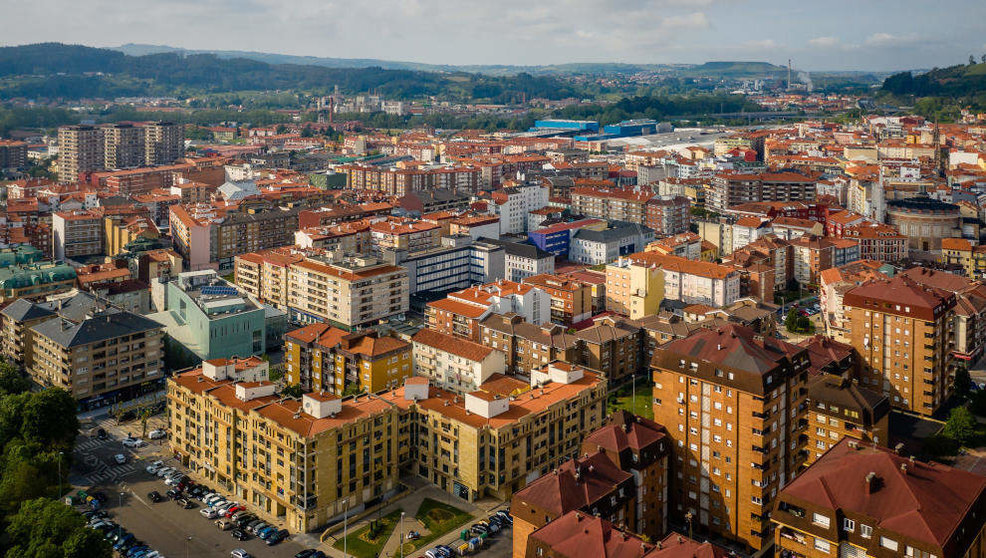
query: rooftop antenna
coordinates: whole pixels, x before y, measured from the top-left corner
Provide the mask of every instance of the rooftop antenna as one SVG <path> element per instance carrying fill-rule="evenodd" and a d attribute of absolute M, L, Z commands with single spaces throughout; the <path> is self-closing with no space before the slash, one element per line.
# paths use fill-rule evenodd
<path fill-rule="evenodd" d="M 792 65 L 790 57 L 788 60 L 788 71 L 787 86 L 787 90 L 790 91 L 792 84 Z"/>

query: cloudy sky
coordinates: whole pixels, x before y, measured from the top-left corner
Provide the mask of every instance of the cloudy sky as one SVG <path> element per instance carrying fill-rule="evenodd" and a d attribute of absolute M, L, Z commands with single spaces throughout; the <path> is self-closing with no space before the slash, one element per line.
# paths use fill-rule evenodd
<path fill-rule="evenodd" d="M 4 23 L 0 43 L 8 45 L 47 41 L 109 46 L 131 43 L 163 44 L 193 49 L 229 49 L 331 57 L 368 58 L 454 64 L 543 64 L 573 62 L 699 63 L 710 60 L 763 60 L 784 65 L 790 56 L 798 68 L 813 70 L 888 70 L 933 67 L 965 62 L 970 54 L 986 54 L 986 0 L 830 0 L 819 3 L 801 0 L 34 0 L 30 1 L 0 0 Z"/>

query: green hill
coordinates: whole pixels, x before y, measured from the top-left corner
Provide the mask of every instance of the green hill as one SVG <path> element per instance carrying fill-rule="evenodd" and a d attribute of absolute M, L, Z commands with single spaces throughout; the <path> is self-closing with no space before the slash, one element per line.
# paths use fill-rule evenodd
<path fill-rule="evenodd" d="M 986 63 L 958 65 L 940 69 L 936 68 L 928 72 L 916 75 L 911 72 L 901 72 L 890 76 L 885 79 L 881 90 L 898 95 L 961 97 L 986 93 Z"/>
<path fill-rule="evenodd" d="M 181 51 L 159 52 L 130 56 L 113 50 L 55 43 L 39 44 L 0 48 L 0 98 L 22 97 L 65 98 L 106 97 L 243 91 L 254 90 L 328 91 L 337 86 L 344 93 L 373 92 L 387 97 L 418 98 L 434 95 L 449 99 L 476 100 L 501 103 L 515 101 L 523 96 L 559 99 L 584 94 L 580 88 L 550 76 L 535 76 L 525 73 L 508 76 L 488 76 L 459 71 L 444 73 L 375 67 L 339 68 L 300 64 L 270 63 L 247 58 L 223 57 L 211 53 L 191 54 Z"/>

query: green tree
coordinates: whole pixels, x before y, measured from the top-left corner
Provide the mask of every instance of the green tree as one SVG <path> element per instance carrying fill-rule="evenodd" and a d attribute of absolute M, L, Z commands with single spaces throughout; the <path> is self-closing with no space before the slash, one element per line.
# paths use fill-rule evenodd
<path fill-rule="evenodd" d="M 15 556 L 19 558 L 109 558 L 112 554 L 112 550 L 108 542 L 100 538 L 96 532 L 86 528 L 84 518 L 71 508 L 54 500 L 43 497 L 23 502 L 16 513 L 9 517 L 9 523 L 6 530 L 9 540 L 14 544 L 7 552 L 6 556 Z"/>
<path fill-rule="evenodd" d="M 2 362 L 0 365 L 0 393 L 16 394 L 28 391 L 31 386 L 30 382 L 18 367 L 8 362 Z"/>
<path fill-rule="evenodd" d="M 952 409 L 948 419 L 943 430 L 944 434 L 959 443 L 964 444 L 970 441 L 974 437 L 976 432 L 977 422 L 971 411 L 965 407 L 957 407 Z"/>
<path fill-rule="evenodd" d="M 960 367 L 956 372 L 953 381 L 953 389 L 956 395 L 963 397 L 967 397 L 971 389 L 972 381 L 968 369 Z"/>
<path fill-rule="evenodd" d="M 50 388 L 32 395 L 24 405 L 21 432 L 24 439 L 28 441 L 35 441 L 43 445 L 54 445 L 72 448 L 79 429 L 79 422 L 76 416 L 77 406 L 75 399 L 66 390 L 59 388 Z"/>

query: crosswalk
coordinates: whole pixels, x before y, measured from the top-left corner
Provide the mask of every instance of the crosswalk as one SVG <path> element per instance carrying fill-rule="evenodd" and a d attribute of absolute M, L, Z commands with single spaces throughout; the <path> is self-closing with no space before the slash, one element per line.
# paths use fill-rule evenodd
<path fill-rule="evenodd" d="M 91 485 L 95 485 L 103 483 L 113 483 L 120 479 L 128 476 L 132 473 L 137 470 L 138 464 L 133 462 L 122 465 L 115 465 L 111 466 L 102 461 L 98 461 L 89 474 L 84 477 Z"/>
<path fill-rule="evenodd" d="M 90 438 L 83 441 L 77 441 L 76 446 L 76 450 L 85 452 L 93 450 L 103 446 L 108 441 L 104 440 L 100 440 L 96 438 Z"/>

